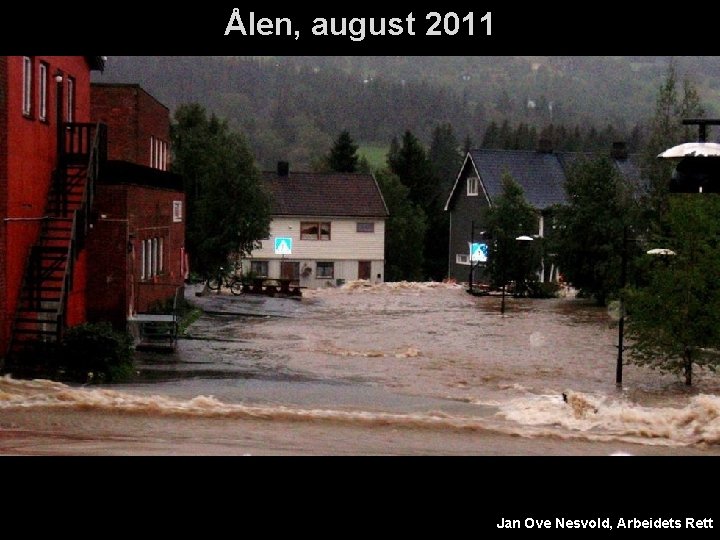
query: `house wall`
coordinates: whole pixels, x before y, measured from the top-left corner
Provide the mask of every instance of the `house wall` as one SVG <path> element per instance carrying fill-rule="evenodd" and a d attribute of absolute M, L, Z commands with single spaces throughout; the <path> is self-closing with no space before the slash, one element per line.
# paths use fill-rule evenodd
<path fill-rule="evenodd" d="M 184 277 L 182 271 L 182 256 L 185 239 L 185 221 L 173 222 L 173 201 L 181 201 L 185 207 L 184 194 L 177 191 L 138 186 L 127 186 L 127 207 L 130 237 L 133 249 L 129 259 L 128 272 L 131 294 L 128 308 L 137 313 L 147 312 L 153 303 L 163 301 L 174 295 L 177 289 L 184 286 Z M 143 278 L 140 270 L 141 248 L 140 242 L 151 238 L 163 238 L 163 271 L 161 275 Z"/>
<path fill-rule="evenodd" d="M 32 106 L 31 115 L 25 116 L 22 111 L 23 93 L 23 56 L 2 57 L 0 88 L 4 88 L 0 102 L 4 125 L 0 132 L 0 215 L 0 251 L 0 273 L 4 300 L 0 306 L 0 356 L 5 352 L 8 344 L 11 320 L 17 305 L 25 265 L 30 248 L 38 239 L 40 228 L 39 220 L 44 214 L 53 171 L 57 161 L 57 85 L 53 76 L 59 71 L 63 73 L 64 102 L 67 98 L 68 77 L 75 78 L 75 122 L 89 122 L 90 96 L 90 69 L 84 56 L 33 56 Z M 38 117 L 39 94 L 38 75 L 40 62 L 48 64 L 48 86 L 47 121 L 41 121 Z M 84 309 L 82 299 L 76 294 L 68 306 L 68 319 L 72 321 L 82 316 Z M 81 257 L 77 263 L 73 290 L 82 290 L 85 260 Z M 67 116 L 66 107 L 63 103 L 63 122 Z"/>
<path fill-rule="evenodd" d="M 467 196 L 467 179 L 469 174 L 476 175 L 469 160 L 458 181 L 457 193 L 450 214 L 449 268 L 448 275 L 459 282 L 465 282 L 469 281 L 470 264 L 458 264 L 456 256 L 460 254 L 469 255 L 469 245 L 473 221 L 475 222 L 475 242 L 482 242 L 480 234 L 483 230 L 483 216 L 489 205 L 481 187 L 477 196 Z"/>
<path fill-rule="evenodd" d="M 92 106 L 91 116 L 94 122 L 100 121 L 108 125 L 108 159 L 113 160 L 120 160 L 151 167 L 151 139 L 160 140 L 167 144 L 167 154 L 169 163 L 169 151 L 170 129 L 169 110 L 138 85 L 108 84 L 94 84 L 91 86 Z"/>
<path fill-rule="evenodd" d="M 301 285 L 315 288 L 337 283 L 338 278 L 347 281 L 358 279 L 359 261 L 371 261 L 371 277 L 373 281 L 384 281 L 385 221 L 377 219 L 287 218 L 273 218 L 270 229 L 270 240 L 262 240 L 262 248 L 254 251 L 251 259 L 244 261 L 244 271 L 248 271 L 251 260 L 268 261 L 268 277 L 280 277 L 281 261 L 300 262 L 301 277 L 304 269 L 309 268 L 309 275 L 301 279 Z M 300 224 L 305 221 L 331 221 L 331 241 L 316 240 L 300 240 Z M 293 239 L 293 248 L 292 255 L 282 256 L 274 254 L 274 241 L 275 237 L 289 237 Z M 317 277 L 317 261 L 334 263 L 334 274 L 332 279 Z M 372 222 L 376 225 L 374 233 L 358 233 L 355 226 L 359 222 Z"/>

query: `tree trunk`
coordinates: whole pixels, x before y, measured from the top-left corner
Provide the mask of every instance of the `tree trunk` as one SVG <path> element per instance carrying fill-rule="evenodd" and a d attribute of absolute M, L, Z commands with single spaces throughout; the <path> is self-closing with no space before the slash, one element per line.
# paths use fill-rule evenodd
<path fill-rule="evenodd" d="M 692 362 L 691 351 L 688 349 L 686 349 L 684 357 L 684 366 L 685 382 L 686 386 L 692 386 Z"/>

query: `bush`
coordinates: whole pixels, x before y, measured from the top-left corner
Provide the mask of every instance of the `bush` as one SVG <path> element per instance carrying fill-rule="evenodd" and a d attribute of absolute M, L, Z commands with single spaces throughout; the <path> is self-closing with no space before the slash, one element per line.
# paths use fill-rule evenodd
<path fill-rule="evenodd" d="M 105 323 L 85 324 L 69 329 L 66 333 L 59 349 L 58 360 L 58 368 L 71 378 L 80 381 L 107 382 L 115 382 L 127 379 L 131 376 L 133 367 L 132 338 L 126 333 L 115 331 L 109 323 Z"/>
<path fill-rule="evenodd" d="M 546 283 L 536 281 L 528 283 L 528 291 L 527 296 L 531 298 L 552 298 L 557 297 L 560 289 L 559 283 L 555 282 L 544 282 Z"/>

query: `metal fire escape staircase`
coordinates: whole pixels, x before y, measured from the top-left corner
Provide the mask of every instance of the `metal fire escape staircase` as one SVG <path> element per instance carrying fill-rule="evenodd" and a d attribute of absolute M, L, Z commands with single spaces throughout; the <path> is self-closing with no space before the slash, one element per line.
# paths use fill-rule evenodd
<path fill-rule="evenodd" d="M 90 227 L 90 217 L 93 204 L 95 182 L 101 166 L 106 159 L 106 126 L 102 124 L 68 123 L 63 125 L 62 138 L 58 147 L 58 166 L 55 171 L 38 241 L 31 247 L 26 263 L 22 287 L 13 323 L 10 354 L 17 357 L 27 353 L 35 353 L 46 347 L 52 347 L 61 341 L 67 324 L 68 298 L 73 286 L 75 263 L 84 246 Z"/>

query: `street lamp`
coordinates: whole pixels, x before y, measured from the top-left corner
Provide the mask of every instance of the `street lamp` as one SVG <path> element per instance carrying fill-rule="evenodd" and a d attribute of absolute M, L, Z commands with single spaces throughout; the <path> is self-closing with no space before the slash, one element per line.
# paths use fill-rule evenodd
<path fill-rule="evenodd" d="M 502 292 L 501 299 L 501 314 L 505 314 L 505 308 L 506 286 L 506 275 L 505 275 L 507 263 L 507 259 L 506 256 L 503 262 Z M 530 242 L 535 240 L 531 237 L 526 235 L 522 235 L 515 238 L 515 241 L 522 242 Z"/>

